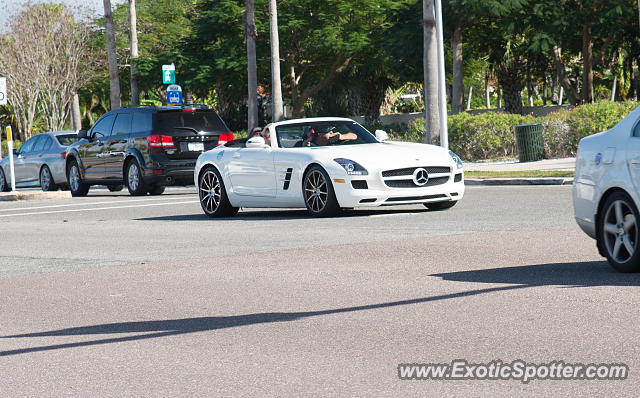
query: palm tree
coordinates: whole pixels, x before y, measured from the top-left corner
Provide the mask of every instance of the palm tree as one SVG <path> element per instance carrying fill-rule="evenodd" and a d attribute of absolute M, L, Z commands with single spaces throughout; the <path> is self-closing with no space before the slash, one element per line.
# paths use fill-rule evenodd
<path fill-rule="evenodd" d="M 111 108 L 112 110 L 120 108 L 120 87 L 118 75 L 118 69 L 116 51 L 116 46 L 110 0 L 103 0 L 105 16 L 106 35 L 110 84 L 110 92 Z"/>
<path fill-rule="evenodd" d="M 270 26 L 271 48 L 271 62 L 272 84 L 272 99 L 273 103 L 272 114 L 272 119 L 274 123 L 283 119 L 283 106 L 280 69 L 279 42 L 276 0 L 270 0 L 269 3 Z"/>
<path fill-rule="evenodd" d="M 425 143 L 433 143 L 440 134 L 438 94 L 437 46 L 436 27 L 434 0 L 423 0 L 423 24 L 424 46 L 423 58 L 424 72 L 424 89 L 425 93 L 424 97 L 425 105 Z"/>
<path fill-rule="evenodd" d="M 245 19 L 245 38 L 247 46 L 248 74 L 248 130 L 249 132 L 258 125 L 257 86 L 256 44 L 257 31 L 254 20 L 255 10 L 255 5 L 254 0 L 246 0 Z"/>
<path fill-rule="evenodd" d="M 136 28 L 137 21 L 135 0 L 129 0 L 129 11 L 130 33 L 130 40 L 131 66 L 130 70 L 131 76 L 130 82 L 131 86 L 131 105 L 139 105 L 139 97 L 138 78 L 136 68 L 136 64 L 138 56 L 138 50 L 137 27 Z"/>

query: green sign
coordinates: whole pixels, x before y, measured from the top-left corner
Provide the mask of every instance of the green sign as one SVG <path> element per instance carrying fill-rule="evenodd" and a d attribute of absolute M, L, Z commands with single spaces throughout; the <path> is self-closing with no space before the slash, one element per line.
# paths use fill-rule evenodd
<path fill-rule="evenodd" d="M 162 78 L 163 84 L 175 84 L 175 66 L 173 63 L 169 65 L 163 65 L 162 68 Z"/>

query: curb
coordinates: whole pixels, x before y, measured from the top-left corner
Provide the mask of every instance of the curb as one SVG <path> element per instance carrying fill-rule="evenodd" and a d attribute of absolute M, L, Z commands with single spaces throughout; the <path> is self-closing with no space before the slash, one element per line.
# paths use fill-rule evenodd
<path fill-rule="evenodd" d="M 36 199 L 61 198 L 70 198 L 71 196 L 70 191 L 66 191 L 38 192 L 20 192 L 17 191 L 13 192 L 0 193 L 0 201 L 14 201 Z"/>
<path fill-rule="evenodd" d="M 573 185 L 573 178 L 496 178 L 478 179 L 470 178 L 465 180 L 465 185 Z"/>

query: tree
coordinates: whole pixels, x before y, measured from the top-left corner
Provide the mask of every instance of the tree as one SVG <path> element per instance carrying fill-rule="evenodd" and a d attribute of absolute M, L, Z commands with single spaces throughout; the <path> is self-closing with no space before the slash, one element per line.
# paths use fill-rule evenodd
<path fill-rule="evenodd" d="M 254 20 L 255 20 L 255 5 L 254 0 L 246 0 L 245 23 L 245 39 L 247 47 L 248 77 L 248 125 L 247 129 L 250 131 L 258 125 L 257 89 L 257 78 L 256 55 L 256 41 L 257 33 Z"/>
<path fill-rule="evenodd" d="M 269 0 L 270 33 L 271 63 L 272 89 L 272 120 L 275 122 L 282 120 L 283 116 L 283 105 L 281 83 L 279 43 L 277 7 L 276 0 Z"/>
<path fill-rule="evenodd" d="M 16 115 L 19 133 L 22 140 L 28 139 L 32 135 L 35 122 L 38 114 L 47 130 L 62 130 L 69 114 L 71 101 L 75 92 L 86 83 L 91 76 L 95 64 L 93 55 L 88 45 L 90 31 L 86 25 L 74 21 L 71 10 L 60 5 L 40 4 L 27 7 L 13 23 L 11 33 L 2 38 L 0 68 L 8 77 L 9 99 Z"/>
<path fill-rule="evenodd" d="M 113 23 L 112 13 L 110 0 L 103 0 L 106 32 L 106 37 L 109 69 L 110 90 L 111 110 L 120 109 L 120 86 L 119 81 L 116 48 L 116 44 Z"/>
<path fill-rule="evenodd" d="M 129 19 L 130 27 L 129 31 L 130 39 L 130 51 L 131 53 L 130 68 L 131 104 L 134 105 L 139 105 L 139 97 L 138 78 L 136 68 L 136 64 L 138 56 L 138 44 L 137 31 L 136 4 L 135 0 L 129 0 Z"/>

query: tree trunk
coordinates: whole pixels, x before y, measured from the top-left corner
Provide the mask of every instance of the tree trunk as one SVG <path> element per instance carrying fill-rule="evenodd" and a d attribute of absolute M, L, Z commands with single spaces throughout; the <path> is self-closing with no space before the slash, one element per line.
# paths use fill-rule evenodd
<path fill-rule="evenodd" d="M 473 86 L 469 86 L 468 96 L 467 100 L 467 104 L 466 109 L 467 111 L 471 109 L 471 102 L 472 98 Z"/>
<path fill-rule="evenodd" d="M 138 76 L 136 68 L 137 59 L 139 55 L 138 52 L 137 23 L 135 0 L 129 0 L 129 11 L 130 33 L 130 41 L 131 65 L 130 69 L 131 101 L 131 105 L 139 105 L 139 97 Z"/>
<path fill-rule="evenodd" d="M 462 28 L 459 23 L 455 29 L 451 41 L 451 45 L 453 53 L 453 68 L 452 66 L 453 83 L 451 101 L 451 108 L 452 114 L 456 114 L 462 111 L 464 102 L 463 93 L 463 68 L 462 64 L 463 60 L 462 39 Z"/>
<path fill-rule="evenodd" d="M 248 76 L 248 131 L 250 131 L 258 125 L 257 80 L 256 49 L 256 42 L 257 32 L 254 21 L 255 7 L 254 0 L 247 0 L 245 14 L 246 21 L 245 28 L 245 38 L 247 46 Z"/>
<path fill-rule="evenodd" d="M 618 80 L 618 77 L 617 72 L 614 72 L 614 79 L 611 90 L 611 95 L 610 99 L 611 101 L 615 101 L 616 97 L 616 92 Z"/>
<path fill-rule="evenodd" d="M 299 102 L 298 99 L 298 82 L 299 78 L 296 73 L 295 68 L 294 64 L 293 66 L 293 61 L 291 61 L 290 72 L 290 79 L 291 93 L 292 103 L 294 107 Z M 294 108 L 293 113 L 294 115 L 298 115 L 297 111 Z M 303 108 L 301 111 L 303 112 Z"/>
<path fill-rule="evenodd" d="M 556 67 L 556 72 L 558 76 L 562 88 L 567 91 L 567 101 L 573 105 L 578 105 L 578 91 L 572 86 L 570 81 L 566 74 L 565 67 L 561 57 L 561 48 L 555 46 L 553 47 L 554 63 Z M 562 102 L 562 98 L 560 101 Z"/>
<path fill-rule="evenodd" d="M 438 95 L 438 77 L 437 54 L 437 45 L 434 0 L 423 0 L 423 31 L 424 43 L 423 54 L 424 82 L 425 122 L 425 143 L 429 143 L 439 142 L 440 130 L 440 125 Z"/>
<path fill-rule="evenodd" d="M 500 109 L 502 109 L 502 89 L 500 85 L 501 84 L 498 84 L 497 89 L 497 97 L 498 104 L 497 108 Z"/>
<path fill-rule="evenodd" d="M 108 61 L 109 67 L 110 91 L 111 110 L 119 109 L 121 105 L 120 100 L 120 86 L 119 81 L 115 38 L 110 0 L 103 0 L 105 20 Z"/>
<path fill-rule="evenodd" d="M 583 27 L 582 43 L 583 63 L 583 74 L 582 97 L 582 103 L 589 103 L 593 102 L 593 46 L 591 28 L 591 24 L 587 23 Z"/>
<path fill-rule="evenodd" d="M 563 104 L 564 91 L 564 87 L 561 86 L 560 89 L 558 104 L 558 105 L 562 106 Z"/>
<path fill-rule="evenodd" d="M 508 113 L 519 114 L 523 114 L 522 100 L 521 96 L 522 94 L 523 82 L 519 72 L 523 69 L 523 61 L 519 59 L 511 59 L 509 60 L 505 60 L 496 70 L 499 82 L 503 90 L 503 95 L 505 102 L 505 111 Z"/>
<path fill-rule="evenodd" d="M 72 112 L 71 112 L 73 124 L 73 129 L 76 130 L 81 130 L 82 128 L 82 119 L 81 115 L 79 102 L 79 98 L 77 93 L 73 93 L 73 97 L 71 105 L 72 105 Z"/>
<path fill-rule="evenodd" d="M 271 63 L 272 85 L 272 120 L 274 123 L 283 119 L 283 104 L 281 84 L 280 64 L 279 45 L 277 7 L 276 0 L 270 0 L 269 4 L 271 50 Z"/>
<path fill-rule="evenodd" d="M 327 87 L 331 83 L 335 80 L 336 76 L 341 73 L 347 68 L 351 61 L 352 57 L 345 59 L 340 56 L 336 56 L 334 63 L 330 69 L 330 73 L 326 76 L 318 83 L 312 86 L 308 86 L 303 89 L 301 93 L 299 91 L 299 84 L 300 76 L 295 76 L 295 70 L 293 66 L 291 69 L 291 73 L 292 81 L 295 80 L 295 84 L 292 84 L 292 93 L 296 93 L 291 97 L 295 98 L 293 101 L 293 111 L 294 117 L 303 117 L 304 113 L 304 106 L 305 102 L 320 91 Z"/>

